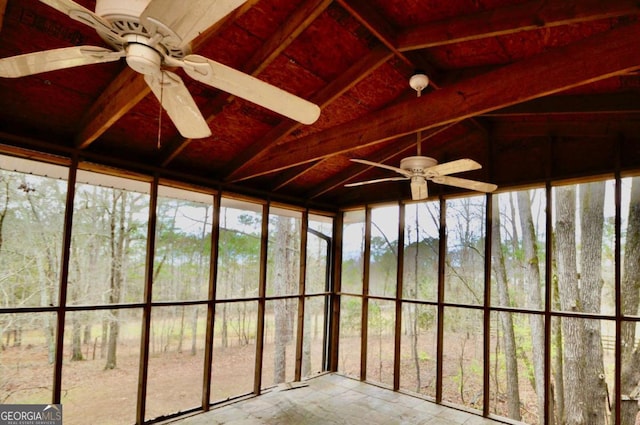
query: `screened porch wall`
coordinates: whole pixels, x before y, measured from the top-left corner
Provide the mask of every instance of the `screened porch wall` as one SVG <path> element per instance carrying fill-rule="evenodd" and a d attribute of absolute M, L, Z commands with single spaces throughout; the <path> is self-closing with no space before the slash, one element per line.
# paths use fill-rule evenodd
<path fill-rule="evenodd" d="M 628 176 L 476 196 L 366 206 L 335 214 L 224 194 L 142 176 L 111 176 L 76 168 L 2 157 L 3 225 L 0 252 L 3 274 L 0 322 L 2 333 L 0 400 L 4 403 L 64 403 L 66 423 L 84 423 L 87 408 L 106 423 L 142 423 L 212 408 L 219 403 L 329 370 L 487 416 L 551 424 L 563 418 L 589 415 L 597 423 L 633 424 L 637 413 L 638 333 L 638 289 L 640 185 L 638 177 Z M 110 407 L 119 399 L 117 416 Z"/>
<path fill-rule="evenodd" d="M 2 276 L 2 304 L 0 308 L 0 403 L 63 403 L 65 424 L 86 424 L 89 411 L 92 423 L 140 424 L 210 408 L 223 401 L 258 393 L 282 382 L 302 379 L 327 370 L 327 328 L 333 237 L 333 214 L 225 194 L 143 176 L 107 175 L 67 165 L 61 166 L 2 156 L 0 163 L 2 230 L 0 257 Z"/>

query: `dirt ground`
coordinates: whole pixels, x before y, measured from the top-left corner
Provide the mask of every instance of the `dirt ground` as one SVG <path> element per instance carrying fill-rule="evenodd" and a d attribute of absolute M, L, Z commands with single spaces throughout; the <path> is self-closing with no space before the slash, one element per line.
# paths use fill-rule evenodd
<path fill-rule="evenodd" d="M 118 349 L 118 366 L 112 370 L 104 370 L 105 359 L 93 358 L 88 346 L 85 360 L 72 362 L 65 358 L 62 379 L 63 390 L 62 397 L 65 425 L 103 425 L 130 424 L 135 422 L 139 367 L 139 344 L 121 344 Z M 171 352 L 150 355 L 147 387 L 146 420 L 200 406 L 202 402 L 203 372 L 204 359 L 202 349 L 194 356 L 187 350 L 181 353 Z M 24 344 L 20 347 L 10 347 L 0 353 L 0 403 L 50 403 L 54 368 L 48 363 L 46 346 Z M 453 335 L 446 339 L 443 367 L 443 400 L 478 409 L 482 408 L 482 338 L 468 339 L 462 356 L 460 340 Z M 255 364 L 255 344 L 214 349 L 211 402 L 252 392 L 253 388 Z M 435 396 L 435 348 L 429 335 L 419 342 L 421 381 L 418 389 L 409 341 L 403 336 L 401 356 L 401 388 L 431 397 Z M 369 334 L 367 379 L 389 385 L 393 383 L 393 338 L 385 337 L 379 339 Z M 359 377 L 360 357 L 360 341 L 358 337 L 340 339 L 340 372 Z M 526 368 L 521 366 L 520 382 L 523 420 L 529 424 L 537 421 L 535 396 L 525 372 Z M 494 375 L 492 370 L 491 412 L 500 415 L 507 416 L 505 387 L 496 392 Z M 268 340 L 264 350 L 262 384 L 263 388 L 273 384 L 273 346 Z M 292 380 L 295 368 L 295 349 L 292 343 L 287 350 L 287 380 Z M 321 364 L 321 344 L 318 340 L 313 346 L 311 372 L 319 371 Z M 465 388 L 460 388 L 461 379 Z"/>
<path fill-rule="evenodd" d="M 66 359 L 63 364 L 62 385 L 62 400 L 65 425 L 118 425 L 135 423 L 139 369 L 139 348 L 122 344 L 119 347 L 117 368 L 104 371 L 105 360 L 99 358 L 72 362 Z M 202 401 L 204 358 L 203 351 L 199 350 L 195 356 L 186 350 L 182 353 L 171 352 L 158 355 L 150 355 L 148 377 L 145 420 L 198 407 Z M 25 345 L 20 347 L 10 347 L 0 353 L 0 403 L 51 403 L 53 368 L 48 362 L 46 347 Z M 214 349 L 211 402 L 221 401 L 228 398 L 253 392 L 256 346 L 251 345 Z M 266 343 L 263 367 L 263 388 L 273 384 L 273 347 Z M 295 350 L 292 345 L 287 351 L 287 379 L 293 379 L 295 368 Z M 313 364 L 320 366 L 320 344 L 314 344 Z"/>

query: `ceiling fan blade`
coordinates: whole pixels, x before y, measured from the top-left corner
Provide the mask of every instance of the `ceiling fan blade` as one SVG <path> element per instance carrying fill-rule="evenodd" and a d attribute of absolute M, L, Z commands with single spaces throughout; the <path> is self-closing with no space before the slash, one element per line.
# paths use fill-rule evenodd
<path fill-rule="evenodd" d="M 174 0 L 152 0 L 141 14 L 140 19 L 146 29 L 153 34 L 156 28 L 160 27 L 164 29 L 163 34 L 168 33 L 174 34 L 177 40 L 168 42 L 178 47 L 185 46 L 200 34 L 241 5 L 247 0 L 183 0 L 178 3 Z"/>
<path fill-rule="evenodd" d="M 412 173 L 406 170 L 396 167 L 371 161 L 360 159 L 353 159 L 352 157 L 351 161 L 367 165 L 373 166 L 390 170 L 398 173 L 403 175 L 407 178 L 409 178 L 412 174 Z"/>
<path fill-rule="evenodd" d="M 422 200 L 428 198 L 428 191 L 427 182 L 425 178 L 419 177 L 413 177 L 410 184 L 412 197 L 412 200 Z"/>
<path fill-rule="evenodd" d="M 212 134 L 210 129 L 191 95 L 181 79 L 177 74 L 167 71 L 163 71 L 155 75 L 145 75 L 145 80 L 166 111 L 169 116 L 182 136 L 189 139 L 209 137 Z"/>
<path fill-rule="evenodd" d="M 429 176 L 442 176 L 461 172 L 474 170 L 482 168 L 480 164 L 473 160 L 469 159 L 460 159 L 436 165 L 425 169 L 425 173 Z"/>
<path fill-rule="evenodd" d="M 115 61 L 118 60 L 126 54 L 120 51 L 116 52 L 106 48 L 91 46 L 79 46 L 73 47 L 56 49 L 31 53 L 0 59 L 0 77 L 9 78 L 16 78 L 51 71 L 85 65 Z"/>
<path fill-rule="evenodd" d="M 346 187 L 352 187 L 370 184 L 383 182 L 398 181 L 408 180 L 408 178 L 404 177 L 388 177 L 390 178 L 385 178 L 369 180 L 366 181 L 356 182 L 343 185 Z"/>
<path fill-rule="evenodd" d="M 121 40 L 121 37 L 116 32 L 112 30 L 111 25 L 101 17 L 90 10 L 72 0 L 41 0 L 39 1 L 55 9 L 84 24 L 94 28 L 96 30 L 109 35 L 112 39 Z"/>
<path fill-rule="evenodd" d="M 319 118 L 320 108 L 314 104 L 254 77 L 222 64 L 198 55 L 187 55 L 181 64 L 190 77 L 203 83 L 244 99 L 304 124 L 312 124 Z"/>
<path fill-rule="evenodd" d="M 436 183 L 459 187 L 482 192 L 492 192 L 497 189 L 497 185 L 493 184 L 455 177 L 447 176 L 442 176 L 431 179 Z"/>

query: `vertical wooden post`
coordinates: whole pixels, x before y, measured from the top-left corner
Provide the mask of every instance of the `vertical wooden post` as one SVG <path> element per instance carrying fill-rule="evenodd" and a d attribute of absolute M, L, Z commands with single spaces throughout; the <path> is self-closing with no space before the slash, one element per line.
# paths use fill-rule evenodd
<path fill-rule="evenodd" d="M 158 190 L 159 178 L 156 173 L 151 186 L 148 222 L 146 256 L 144 297 L 143 316 L 141 334 L 141 345 L 139 369 L 137 411 L 136 424 L 140 425 L 144 423 L 145 417 L 147 386 L 149 352 L 150 328 L 152 309 L 152 292 L 155 248 L 156 220 Z"/>
<path fill-rule="evenodd" d="M 546 194 L 545 229 L 546 236 L 545 245 L 545 330 L 544 339 L 545 349 L 544 364 L 545 396 L 545 404 L 544 408 L 545 414 L 544 424 L 550 424 L 553 413 L 551 410 L 552 403 L 551 384 L 552 386 L 551 373 L 551 361 L 552 317 L 551 313 L 552 307 L 552 297 L 553 252 L 553 242 L 552 237 L 553 233 L 552 218 L 552 209 L 553 205 L 552 198 L 552 187 L 548 180 L 545 188 Z"/>
<path fill-rule="evenodd" d="M 614 263 L 615 319 L 615 325 L 616 337 L 615 341 L 614 402 L 614 424 L 621 424 L 622 418 L 621 409 L 622 405 L 621 401 L 622 389 L 622 325 L 623 313 L 621 296 L 622 290 L 621 249 L 621 231 L 622 219 L 621 215 L 622 193 L 621 170 L 621 151 L 622 135 L 617 139 L 615 157 L 615 231 Z"/>
<path fill-rule="evenodd" d="M 486 198 L 485 221 L 484 268 L 484 287 L 483 332 L 483 416 L 487 417 L 490 413 L 490 371 L 489 367 L 490 363 L 491 341 L 490 335 L 491 327 L 491 257 L 493 239 L 492 228 L 493 219 L 492 214 L 493 195 L 487 193 Z"/>
<path fill-rule="evenodd" d="M 404 256 L 405 220 L 405 204 L 401 202 L 399 205 L 399 212 L 397 258 L 397 273 L 396 277 L 397 281 L 395 307 L 395 323 L 394 346 L 394 376 L 393 387 L 394 391 L 398 391 L 400 387 L 400 372 L 401 350 L 402 322 L 402 318 L 403 278 Z"/>
<path fill-rule="evenodd" d="M 211 394 L 211 379 L 212 371 L 214 332 L 215 318 L 217 273 L 218 263 L 220 227 L 221 194 L 219 191 L 218 195 L 213 196 L 213 206 L 211 236 L 211 251 L 209 271 L 209 282 L 207 310 L 207 318 L 205 342 L 204 365 L 203 387 L 202 398 L 202 408 L 205 412 L 209 410 Z"/>
<path fill-rule="evenodd" d="M 306 272 L 307 242 L 308 236 L 307 232 L 308 228 L 308 220 L 309 214 L 307 208 L 303 213 L 302 218 L 300 245 L 300 260 L 299 280 L 298 315 L 296 347 L 295 381 L 300 381 L 301 379 L 303 350 L 304 328 L 305 306 L 305 294 Z"/>
<path fill-rule="evenodd" d="M 443 366 L 444 322 L 444 301 L 445 279 L 445 259 L 447 246 L 446 237 L 446 202 L 444 198 L 440 197 L 440 217 L 439 240 L 438 273 L 437 314 L 437 339 L 436 362 L 436 403 L 441 403 L 443 393 L 442 389 L 443 383 Z"/>
<path fill-rule="evenodd" d="M 263 204 L 262 213 L 261 242 L 260 261 L 259 292 L 256 343 L 256 355 L 255 364 L 254 387 L 253 393 L 258 396 L 261 392 L 262 374 L 262 367 L 264 344 L 264 330 L 265 320 L 266 300 L 267 260 L 268 241 L 269 211 L 270 203 Z"/>
<path fill-rule="evenodd" d="M 366 206 L 365 215 L 365 240 L 363 258 L 363 288 L 362 307 L 361 330 L 361 354 L 360 377 L 362 381 L 366 381 L 367 369 L 367 355 L 368 333 L 368 311 L 370 267 L 371 224 L 371 210 L 370 206 Z"/>
<path fill-rule="evenodd" d="M 64 329 L 66 313 L 66 303 L 68 283 L 70 252 L 74 206 L 76 179 L 77 179 L 78 157 L 74 154 L 69 171 L 67 185 L 67 194 L 65 206 L 62 247 L 62 253 L 59 284 L 60 288 L 57 309 L 57 321 L 54 374 L 53 379 L 53 387 L 52 402 L 55 404 L 61 404 L 62 378 L 62 371 L 64 340 Z"/>
<path fill-rule="evenodd" d="M 325 289 L 330 289 L 329 301 L 330 308 L 328 344 L 327 349 L 329 355 L 328 364 L 328 370 L 334 372 L 338 372 L 339 350 L 340 316 L 341 296 L 341 275 L 343 232 L 344 212 L 340 212 L 334 221 L 333 231 L 334 239 L 333 237 L 332 258 L 330 261 L 332 268 L 333 283 L 331 287 Z"/>

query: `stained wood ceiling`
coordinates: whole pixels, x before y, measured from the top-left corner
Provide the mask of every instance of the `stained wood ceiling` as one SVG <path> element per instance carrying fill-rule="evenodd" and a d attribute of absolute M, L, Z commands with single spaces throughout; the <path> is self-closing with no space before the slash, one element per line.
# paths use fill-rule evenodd
<path fill-rule="evenodd" d="M 294 200 L 302 204 L 336 207 L 376 201 L 411 198 L 407 181 L 345 189 L 344 183 L 389 176 L 394 173 L 350 162 L 350 158 L 361 158 L 398 166 L 401 158 L 416 154 L 416 139 L 421 138 L 422 153 L 441 162 L 470 157 L 484 165 L 483 169 L 458 176 L 496 183 L 502 187 L 623 170 L 640 169 L 640 47 L 640 8 L 636 1 L 399 0 L 250 0 L 193 41 L 192 51 L 243 71 L 318 104 L 323 112 L 316 124 L 305 126 L 192 80 L 179 70 L 213 132 L 210 138 L 189 140 L 181 137 L 140 76 L 126 66 L 124 61 L 60 70 L 17 79 L 0 79 L 0 142 L 9 152 L 18 147 L 66 155 L 77 153 L 81 160 L 152 170 L 199 181 L 209 181 L 224 189 Z M 75 45 L 107 46 L 92 29 L 35 0 L 0 0 L 0 57 Z M 407 82 L 417 68 L 424 71 L 432 81 L 419 98 Z M 452 189 L 428 183 L 431 194 L 449 193 Z M 81 5 L 94 10 L 95 0 L 78 0 Z"/>

